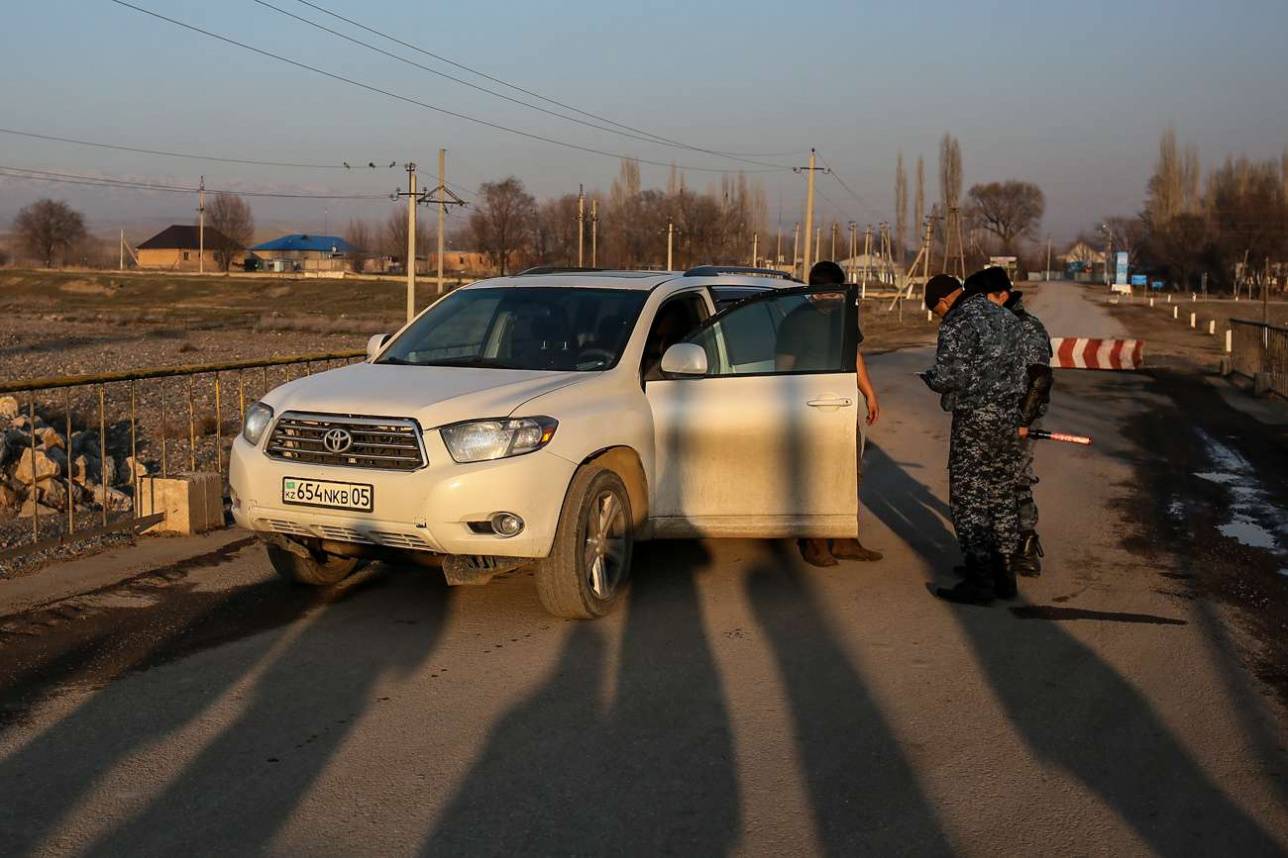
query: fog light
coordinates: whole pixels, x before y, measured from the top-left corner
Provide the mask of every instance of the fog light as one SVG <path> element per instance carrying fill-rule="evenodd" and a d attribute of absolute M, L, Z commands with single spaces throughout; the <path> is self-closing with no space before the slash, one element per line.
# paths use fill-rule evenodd
<path fill-rule="evenodd" d="M 522 518 L 512 513 L 502 512 L 493 515 L 490 520 L 494 531 L 497 535 L 504 537 L 512 537 L 521 533 L 524 528 L 524 522 Z"/>

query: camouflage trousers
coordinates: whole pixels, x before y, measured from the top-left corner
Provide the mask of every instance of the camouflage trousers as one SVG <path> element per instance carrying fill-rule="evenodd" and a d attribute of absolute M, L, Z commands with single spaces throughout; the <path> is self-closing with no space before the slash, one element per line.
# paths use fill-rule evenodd
<path fill-rule="evenodd" d="M 1029 438 L 1021 438 L 1018 443 L 1020 454 L 1020 467 L 1016 481 L 1017 510 L 1018 514 L 1018 526 L 1021 533 L 1036 531 L 1039 515 L 1032 487 L 1039 482 L 1034 466 L 1034 441 Z M 1035 420 L 1029 428 L 1035 430 L 1040 428 L 1040 421 Z"/>
<path fill-rule="evenodd" d="M 949 500 L 959 546 L 964 557 L 986 562 L 993 551 L 1010 555 L 1018 549 L 1019 527 L 1016 485 L 1021 462 L 1018 434 L 1018 415 L 1010 410 L 980 410 L 953 411 L 949 457 Z"/>

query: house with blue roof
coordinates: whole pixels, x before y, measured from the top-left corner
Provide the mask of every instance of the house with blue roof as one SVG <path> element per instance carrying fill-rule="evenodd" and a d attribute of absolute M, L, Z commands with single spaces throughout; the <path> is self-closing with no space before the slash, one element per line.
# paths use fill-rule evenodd
<path fill-rule="evenodd" d="M 363 256 L 364 250 L 356 247 L 340 236 L 308 234 L 290 234 L 262 243 L 251 248 L 254 254 L 262 260 L 266 268 L 277 271 L 332 271 L 343 270 L 352 266 L 352 260 Z"/>

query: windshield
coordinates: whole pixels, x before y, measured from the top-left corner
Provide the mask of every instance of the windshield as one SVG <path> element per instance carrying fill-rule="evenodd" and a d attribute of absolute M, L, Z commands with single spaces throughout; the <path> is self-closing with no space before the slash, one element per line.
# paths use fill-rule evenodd
<path fill-rule="evenodd" d="M 427 311 L 390 345 L 376 363 L 430 366 L 461 366 L 529 370 L 594 371 L 609 369 L 617 363 L 648 292 L 641 290 L 578 288 L 511 287 L 462 290 L 446 298 Z"/>

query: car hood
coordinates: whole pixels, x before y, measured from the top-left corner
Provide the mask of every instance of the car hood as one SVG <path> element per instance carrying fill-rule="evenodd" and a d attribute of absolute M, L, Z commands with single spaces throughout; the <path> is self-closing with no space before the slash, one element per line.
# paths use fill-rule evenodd
<path fill-rule="evenodd" d="M 262 399 L 279 414 L 290 411 L 384 417 L 409 417 L 417 420 L 424 429 L 464 420 L 506 416 L 532 398 L 584 381 L 595 373 L 581 373 L 454 367 L 425 367 L 385 364 L 360 363 L 297 379 L 273 390 Z"/>

